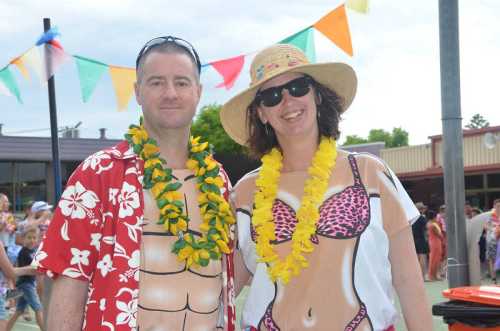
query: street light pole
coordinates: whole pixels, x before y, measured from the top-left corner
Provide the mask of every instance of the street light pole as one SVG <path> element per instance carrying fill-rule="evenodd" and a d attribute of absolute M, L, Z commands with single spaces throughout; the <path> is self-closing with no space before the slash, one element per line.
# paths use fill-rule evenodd
<path fill-rule="evenodd" d="M 443 158 L 444 186 L 446 209 L 446 216 L 448 248 L 448 282 L 450 288 L 469 285 L 466 237 L 466 228 L 464 212 L 465 197 L 464 186 L 463 147 L 463 133 L 461 125 L 460 90 L 459 34 L 458 23 L 458 0 L 439 0 L 440 64 L 441 72 L 441 94 L 443 137 Z"/>

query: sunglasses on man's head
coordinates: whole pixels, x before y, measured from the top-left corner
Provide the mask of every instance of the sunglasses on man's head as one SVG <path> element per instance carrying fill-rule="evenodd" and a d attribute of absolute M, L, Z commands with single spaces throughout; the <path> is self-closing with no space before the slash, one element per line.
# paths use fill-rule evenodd
<path fill-rule="evenodd" d="M 183 39 L 172 36 L 166 36 L 162 37 L 158 37 L 151 40 L 146 43 L 140 51 L 137 57 L 136 62 L 136 68 L 137 68 L 142 57 L 153 48 L 165 44 L 172 43 L 188 52 L 193 59 L 194 59 L 199 73 L 201 72 L 201 63 L 198 54 L 194 48 L 191 43 Z"/>
<path fill-rule="evenodd" d="M 282 85 L 268 88 L 257 92 L 255 99 L 256 105 L 261 105 L 267 107 L 272 107 L 280 104 L 283 98 L 283 89 L 286 89 L 291 96 L 296 97 L 301 97 L 307 94 L 310 90 L 311 85 L 313 81 L 311 77 L 307 76 L 303 76 L 292 80 Z"/>

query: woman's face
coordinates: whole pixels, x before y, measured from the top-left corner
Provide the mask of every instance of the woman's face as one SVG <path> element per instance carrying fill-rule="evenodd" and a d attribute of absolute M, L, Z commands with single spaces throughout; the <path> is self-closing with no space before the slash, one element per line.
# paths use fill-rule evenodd
<path fill-rule="evenodd" d="M 308 92 L 301 96 L 293 97 L 288 89 L 292 89 L 305 91 L 301 80 L 295 81 L 305 75 L 298 73 L 285 73 L 270 80 L 261 86 L 260 92 L 273 88 L 279 87 L 291 83 L 283 89 L 274 89 L 275 99 L 279 100 L 279 95 L 281 91 L 281 101 L 275 105 L 270 106 L 261 101 L 257 109 L 259 117 L 263 124 L 269 123 L 273 128 L 280 143 L 282 143 L 289 139 L 297 140 L 311 137 L 317 139 L 318 135 L 317 110 L 313 86 L 306 84 Z M 296 86 L 293 85 L 297 82 Z"/>

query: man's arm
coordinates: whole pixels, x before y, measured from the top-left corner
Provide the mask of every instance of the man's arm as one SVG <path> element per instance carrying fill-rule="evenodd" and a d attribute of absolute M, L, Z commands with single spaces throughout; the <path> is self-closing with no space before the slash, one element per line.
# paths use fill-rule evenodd
<path fill-rule="evenodd" d="M 53 331 L 81 331 L 82 329 L 83 319 L 89 284 L 86 281 L 78 280 L 63 276 L 59 276 L 53 283 L 49 306 L 48 312 L 47 329 Z"/>

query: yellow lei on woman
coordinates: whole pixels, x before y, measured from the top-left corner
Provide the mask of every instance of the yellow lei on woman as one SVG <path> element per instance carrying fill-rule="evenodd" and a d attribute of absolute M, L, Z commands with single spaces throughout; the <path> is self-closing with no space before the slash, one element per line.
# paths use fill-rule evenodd
<path fill-rule="evenodd" d="M 183 185 L 179 182 L 173 182 L 172 169 L 165 167 L 166 161 L 160 157 L 159 148 L 155 140 L 149 137 L 141 117 L 139 126 L 131 125 L 125 137 L 133 148 L 134 152 L 144 161 L 144 170 L 143 185 L 144 189 L 150 189 L 155 199 L 160 212 L 158 224 L 162 224 L 168 233 L 178 236 L 178 240 L 174 244 L 172 250 L 177 256 L 179 261 L 185 261 L 187 266 L 207 266 L 210 260 L 219 260 L 222 253 L 230 254 L 229 243 L 229 227 L 235 220 L 229 205 L 222 195 L 220 189 L 224 186 L 224 182 L 219 175 L 219 166 L 207 149 L 209 146 L 207 142 L 200 143 L 200 137 L 195 138 L 191 137 L 189 143 L 189 158 L 186 165 L 189 169 L 193 170 L 197 179 L 197 187 L 200 192 L 198 199 L 202 222 L 200 226 L 202 237 L 196 240 L 192 234 L 188 232 L 189 219 L 184 210 L 183 195 L 177 190 Z"/>
<path fill-rule="evenodd" d="M 292 276 L 297 276 L 303 268 L 308 267 L 308 261 L 303 254 L 312 252 L 314 248 L 310 238 L 316 231 L 316 226 L 319 219 L 319 207 L 322 202 L 327 189 L 332 169 L 335 165 L 337 153 L 335 140 L 323 136 L 308 171 L 310 178 L 306 181 L 300 207 L 296 214 L 298 222 L 292 237 L 292 248 L 290 253 L 282 260 L 275 251 L 272 243 L 275 239 L 275 227 L 272 210 L 277 193 L 282 165 L 282 155 L 278 149 L 274 148 L 261 158 L 262 164 L 256 183 L 257 189 L 255 196 L 252 224 L 257 234 L 256 249 L 257 253 L 260 257 L 260 262 L 268 263 L 267 271 L 273 281 L 279 279 L 286 285 Z"/>

